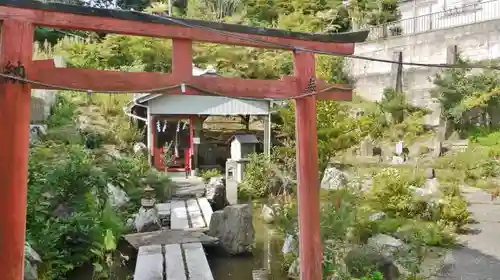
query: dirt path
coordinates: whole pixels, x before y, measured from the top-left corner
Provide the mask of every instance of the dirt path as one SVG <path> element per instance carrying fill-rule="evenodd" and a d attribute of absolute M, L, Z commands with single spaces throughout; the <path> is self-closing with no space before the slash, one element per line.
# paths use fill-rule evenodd
<path fill-rule="evenodd" d="M 435 280 L 496 280 L 500 279 L 500 201 L 491 202 L 491 195 L 478 188 L 464 187 L 462 191 L 466 199 L 469 203 L 469 208 L 476 223 L 469 226 L 471 230 L 469 234 L 460 236 L 463 246 L 453 250 L 448 254 L 445 261 L 445 265 Z"/>

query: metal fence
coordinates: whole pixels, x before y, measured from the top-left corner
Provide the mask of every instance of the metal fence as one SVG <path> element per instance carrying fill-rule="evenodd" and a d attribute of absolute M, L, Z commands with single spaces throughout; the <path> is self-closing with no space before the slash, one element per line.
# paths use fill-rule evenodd
<path fill-rule="evenodd" d="M 371 41 L 393 37 L 415 34 L 465 25 L 496 19 L 500 19 L 500 0 L 493 0 L 477 3 L 464 5 L 450 9 L 417 17 L 405 19 L 398 21 L 375 26 L 369 28 L 370 32 L 367 41 Z"/>

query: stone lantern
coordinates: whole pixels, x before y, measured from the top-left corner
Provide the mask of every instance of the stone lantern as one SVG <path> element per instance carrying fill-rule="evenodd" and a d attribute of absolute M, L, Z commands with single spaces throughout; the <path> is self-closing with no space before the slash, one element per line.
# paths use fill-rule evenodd
<path fill-rule="evenodd" d="M 141 206 L 145 208 L 153 208 L 155 204 L 156 200 L 155 199 L 155 191 L 149 184 L 144 188 L 143 197 L 141 200 Z"/>

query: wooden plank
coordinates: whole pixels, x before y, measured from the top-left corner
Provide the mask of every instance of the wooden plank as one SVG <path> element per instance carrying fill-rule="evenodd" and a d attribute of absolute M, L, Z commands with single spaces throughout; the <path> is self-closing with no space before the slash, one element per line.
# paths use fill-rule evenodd
<path fill-rule="evenodd" d="M 206 224 L 203 218 L 203 216 L 200 208 L 198 204 L 196 199 L 190 199 L 186 201 L 188 213 L 190 217 L 191 223 L 192 228 L 202 228 L 206 227 Z"/>
<path fill-rule="evenodd" d="M 189 228 L 188 217 L 187 210 L 185 205 L 185 201 L 181 200 L 172 200 L 171 203 L 171 228 L 174 229 L 185 229 Z"/>
<path fill-rule="evenodd" d="M 165 245 L 172 244 L 178 244 L 198 242 L 202 243 L 204 245 L 215 245 L 219 242 L 218 238 L 212 237 L 205 234 L 206 228 L 199 228 L 197 229 L 165 229 L 158 231 L 140 233 L 136 233 L 128 234 L 124 235 L 125 240 L 130 243 L 133 247 L 137 249 L 142 246 L 161 244 Z"/>
<path fill-rule="evenodd" d="M 200 211 L 200 207 L 199 207 L 196 199 L 188 199 L 187 201 L 186 199 L 187 211 L 189 212 L 193 212 Z"/>
<path fill-rule="evenodd" d="M 186 273 L 186 269 L 185 267 L 180 244 L 172 244 L 168 245 L 165 245 L 165 260 L 166 276 L 166 280 L 187 280 Z"/>
<path fill-rule="evenodd" d="M 196 211 L 194 212 L 189 212 L 190 217 L 192 226 L 192 228 L 204 228 L 206 227 L 206 223 L 205 222 L 202 214 L 201 211 Z"/>
<path fill-rule="evenodd" d="M 51 68 L 45 64 L 34 64 L 29 78 L 44 84 L 81 89 L 92 90 L 96 92 L 103 91 L 128 91 L 133 92 L 169 87 L 181 84 L 191 85 L 199 89 L 224 95 L 229 97 L 270 98 L 288 98 L 302 94 L 303 92 L 297 93 L 298 81 L 296 77 L 286 76 L 279 80 L 247 80 L 239 78 L 232 78 L 212 76 L 194 76 L 182 79 L 171 74 L 150 72 L 127 72 L 104 70 L 73 68 Z M 347 85 L 335 85 L 335 87 L 318 95 L 320 100 L 331 100 L 350 101 L 352 94 L 352 88 Z M 318 79 L 316 89 L 319 91 L 334 86 Z M 33 84 L 33 89 L 59 89 L 45 85 Z M 165 91 L 169 94 L 185 94 L 178 88 Z M 187 86 L 190 94 L 208 94 Z M 106 83 L 101 82 L 106 79 Z M 71 79 L 64 78 L 71 77 Z"/>
<path fill-rule="evenodd" d="M 182 245 L 183 247 L 186 259 L 187 269 L 189 276 L 189 280 L 214 280 L 213 276 L 210 269 L 205 253 L 201 243 L 189 243 Z"/>
<path fill-rule="evenodd" d="M 208 198 L 202 197 L 204 198 L 198 198 L 198 202 L 201 210 L 203 214 L 206 224 L 207 227 L 209 227 L 213 211 L 210 204 L 207 199 Z"/>
<path fill-rule="evenodd" d="M 66 87 L 80 89 L 88 89 L 96 92 L 103 91 L 123 91 L 134 92 L 143 91 L 149 89 L 157 89 L 166 88 L 178 85 L 182 83 L 186 84 L 191 93 L 204 94 L 208 93 L 189 88 L 189 84 L 201 90 L 223 94 L 230 97 L 271 98 L 288 98 L 296 95 L 297 83 L 297 78 L 289 76 L 281 80 L 248 80 L 240 78 L 234 78 L 211 76 L 193 76 L 183 79 L 168 73 L 142 72 L 126 72 L 106 70 L 75 68 L 53 68 L 49 69 L 42 65 L 40 69 L 34 68 L 30 75 L 30 79 L 37 81 L 46 85 L 37 84 L 33 84 L 33 89 L 61 89 L 59 88 L 52 88 L 47 85 L 55 85 L 62 87 Z M 179 94 L 184 94 L 179 87 L 178 89 L 165 90 L 157 93 Z M 64 79 L 61 77 L 71 77 L 71 79 Z M 107 83 L 101 83 L 104 79 Z"/>
<path fill-rule="evenodd" d="M 163 264 L 162 245 L 151 245 L 149 246 L 143 246 L 139 248 L 137 260 L 134 275 L 134 280 L 163 280 Z"/>

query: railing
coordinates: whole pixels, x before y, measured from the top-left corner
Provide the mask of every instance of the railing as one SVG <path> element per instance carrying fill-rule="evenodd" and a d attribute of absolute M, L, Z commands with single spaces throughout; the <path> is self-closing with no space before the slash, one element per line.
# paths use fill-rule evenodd
<path fill-rule="evenodd" d="M 405 19 L 398 21 L 375 26 L 369 28 L 370 32 L 367 41 L 383 39 L 391 37 L 408 35 L 426 32 L 471 24 L 496 19 L 500 19 L 500 0 L 493 0 L 484 2 L 464 5 L 450 9 L 417 17 Z"/>

